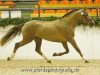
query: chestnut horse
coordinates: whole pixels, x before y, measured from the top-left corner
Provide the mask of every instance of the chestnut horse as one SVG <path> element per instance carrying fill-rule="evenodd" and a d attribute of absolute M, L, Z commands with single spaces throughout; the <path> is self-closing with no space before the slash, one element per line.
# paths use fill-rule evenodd
<path fill-rule="evenodd" d="M 11 56 L 6 59 L 8 60 L 12 60 L 10 59 L 14 58 L 16 52 L 18 48 L 25 45 L 29 43 L 33 40 L 35 41 L 36 45 L 35 51 L 41 55 L 45 60 L 47 60 L 48 63 L 51 63 L 51 61 L 44 55 L 43 54 L 41 51 L 41 49 L 42 39 L 49 40 L 49 41 L 62 43 L 63 47 L 64 47 L 65 51 L 60 53 L 54 53 L 53 56 L 60 56 L 68 53 L 69 51 L 67 42 L 71 43 L 71 44 L 76 50 L 80 55 L 85 62 L 87 63 L 88 61 L 84 59 L 80 49 L 79 48 L 76 43 L 74 37 L 75 33 L 75 29 L 76 25 L 80 22 L 84 24 L 85 26 L 88 25 L 91 27 L 95 25 L 94 21 L 92 19 L 88 14 L 85 9 L 77 9 L 79 10 L 74 10 L 68 13 L 67 13 L 62 17 L 56 20 L 52 21 L 46 21 L 32 20 L 24 24 L 16 26 L 10 29 L 7 34 L 3 36 L 0 43 L 1 43 L 1 46 L 3 46 L 13 39 L 18 34 L 22 33 L 23 38 L 22 41 L 19 42 L 15 44 L 15 46 L 13 52 Z"/>

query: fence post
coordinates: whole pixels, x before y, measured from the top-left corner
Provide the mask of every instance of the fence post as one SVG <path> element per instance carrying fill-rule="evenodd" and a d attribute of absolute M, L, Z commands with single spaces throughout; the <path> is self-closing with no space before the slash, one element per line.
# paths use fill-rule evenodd
<path fill-rule="evenodd" d="M 9 9 L 9 18 L 11 18 L 11 11 Z"/>
<path fill-rule="evenodd" d="M 99 15 L 98 7 L 96 10 L 97 14 L 97 19 Z"/>
<path fill-rule="evenodd" d="M 40 5 L 38 4 L 37 3 L 38 7 L 38 17 L 40 17 Z"/>

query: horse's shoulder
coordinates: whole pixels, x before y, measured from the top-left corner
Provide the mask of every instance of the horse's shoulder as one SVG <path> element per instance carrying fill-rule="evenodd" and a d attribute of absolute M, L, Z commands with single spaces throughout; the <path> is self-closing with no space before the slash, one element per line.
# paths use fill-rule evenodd
<path fill-rule="evenodd" d="M 29 23 L 38 23 L 40 21 L 36 20 L 33 20 L 29 21 Z"/>

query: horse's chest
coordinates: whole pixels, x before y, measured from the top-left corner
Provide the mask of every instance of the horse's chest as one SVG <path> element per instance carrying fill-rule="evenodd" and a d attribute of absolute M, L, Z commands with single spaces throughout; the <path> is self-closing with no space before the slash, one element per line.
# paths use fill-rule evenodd
<path fill-rule="evenodd" d="M 75 33 L 75 29 L 71 28 L 69 28 L 66 33 L 68 35 L 66 36 L 74 37 Z"/>

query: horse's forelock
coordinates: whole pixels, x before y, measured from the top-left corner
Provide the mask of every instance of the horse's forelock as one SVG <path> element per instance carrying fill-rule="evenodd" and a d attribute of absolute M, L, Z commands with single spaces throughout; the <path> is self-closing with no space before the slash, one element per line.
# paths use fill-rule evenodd
<path fill-rule="evenodd" d="M 84 9 L 79 9 L 78 12 L 82 15 L 87 14 L 85 13 L 89 14 L 85 11 L 84 10 Z"/>

